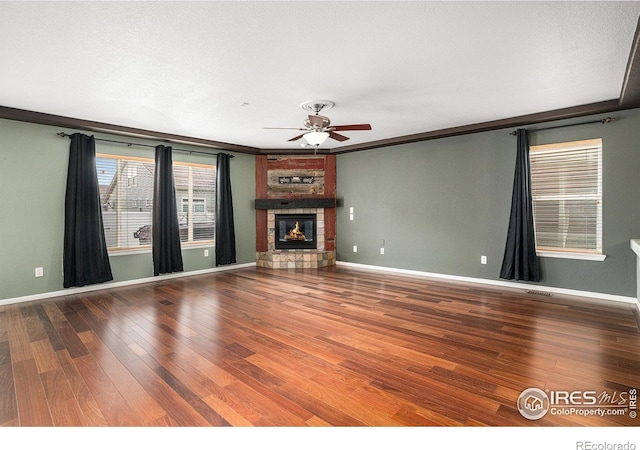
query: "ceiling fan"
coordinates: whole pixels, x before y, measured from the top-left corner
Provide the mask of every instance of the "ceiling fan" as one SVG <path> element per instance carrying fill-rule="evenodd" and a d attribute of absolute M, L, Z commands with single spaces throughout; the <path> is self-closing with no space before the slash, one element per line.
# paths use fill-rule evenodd
<path fill-rule="evenodd" d="M 370 124 L 332 125 L 328 117 L 320 115 L 320 111 L 332 108 L 335 104 L 333 102 L 325 100 L 315 100 L 302 103 L 300 107 L 305 110 L 315 112 L 303 122 L 304 128 L 275 128 L 267 127 L 264 129 L 290 129 L 299 130 L 305 132 L 287 140 L 289 142 L 296 141 L 302 138 L 309 144 L 317 147 L 325 142 L 328 137 L 340 142 L 346 141 L 350 138 L 336 132 L 339 131 L 345 131 L 368 130 L 372 129 Z"/>

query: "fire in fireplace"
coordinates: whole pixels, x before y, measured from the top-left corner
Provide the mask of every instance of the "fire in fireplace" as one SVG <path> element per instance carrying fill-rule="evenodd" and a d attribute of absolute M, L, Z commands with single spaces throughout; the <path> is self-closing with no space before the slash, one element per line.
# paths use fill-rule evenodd
<path fill-rule="evenodd" d="M 316 232 L 316 214 L 275 214 L 275 249 L 316 249 L 317 245 Z"/>

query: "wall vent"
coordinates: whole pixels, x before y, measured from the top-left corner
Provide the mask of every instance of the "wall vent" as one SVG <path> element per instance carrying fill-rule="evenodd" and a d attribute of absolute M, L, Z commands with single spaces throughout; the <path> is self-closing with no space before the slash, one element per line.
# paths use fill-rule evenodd
<path fill-rule="evenodd" d="M 553 295 L 551 292 L 536 290 L 527 290 L 526 293 L 536 295 L 538 295 L 550 297 Z"/>

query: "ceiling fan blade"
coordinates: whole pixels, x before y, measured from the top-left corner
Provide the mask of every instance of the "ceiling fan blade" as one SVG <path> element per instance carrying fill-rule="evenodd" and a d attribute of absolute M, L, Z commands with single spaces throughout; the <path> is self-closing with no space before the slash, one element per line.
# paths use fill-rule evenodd
<path fill-rule="evenodd" d="M 338 134 L 331 131 L 329 132 L 329 137 L 340 142 L 348 140 L 349 138 L 343 135 Z"/>
<path fill-rule="evenodd" d="M 372 129 L 370 124 L 353 124 L 351 125 L 340 125 L 332 126 L 331 129 L 337 131 L 361 130 L 370 130 Z"/>
<path fill-rule="evenodd" d="M 315 115 L 308 115 L 308 120 L 312 127 L 314 127 L 323 128 L 325 125 L 323 116 Z"/>
<path fill-rule="evenodd" d="M 288 140 L 288 142 L 294 141 L 298 140 L 304 136 L 304 132 L 303 134 L 301 134 Z"/>

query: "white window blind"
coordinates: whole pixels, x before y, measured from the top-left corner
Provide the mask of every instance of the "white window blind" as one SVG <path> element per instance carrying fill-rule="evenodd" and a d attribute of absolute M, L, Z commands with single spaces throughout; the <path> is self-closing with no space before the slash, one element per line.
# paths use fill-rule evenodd
<path fill-rule="evenodd" d="M 602 139 L 587 140 L 536 146 L 530 148 L 532 192 L 537 251 L 602 254 Z"/>
<path fill-rule="evenodd" d="M 155 163 L 152 159 L 136 158 L 102 154 L 96 156 L 96 167 L 98 175 L 106 241 L 109 250 L 131 250 L 151 246 L 152 230 L 153 192 Z M 215 166 L 182 163 L 173 161 L 173 168 L 181 242 L 185 244 L 194 243 L 212 243 L 214 239 L 215 179 Z"/>
<path fill-rule="evenodd" d="M 123 250 L 133 248 L 138 248 L 142 245 L 150 245 L 153 202 L 154 160 L 113 157 L 115 156 L 97 154 L 96 165 L 100 190 L 103 220 L 107 245 L 109 250 Z M 139 231 L 140 237 L 136 236 Z"/>
<path fill-rule="evenodd" d="M 214 222 L 215 202 L 215 169 L 210 166 L 182 165 L 174 163 L 174 180 L 176 191 L 181 240 L 183 242 L 194 242 L 213 241 L 215 236 Z"/>

